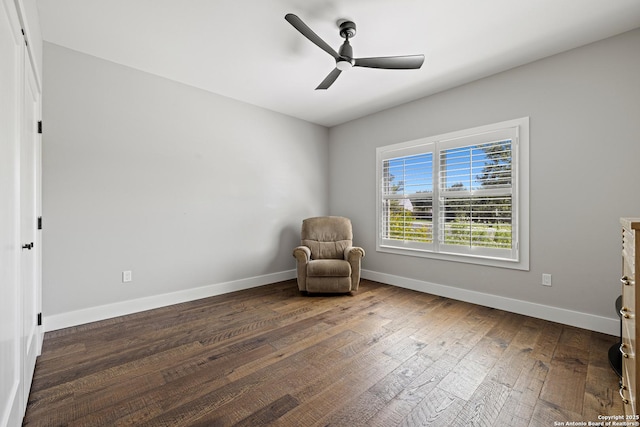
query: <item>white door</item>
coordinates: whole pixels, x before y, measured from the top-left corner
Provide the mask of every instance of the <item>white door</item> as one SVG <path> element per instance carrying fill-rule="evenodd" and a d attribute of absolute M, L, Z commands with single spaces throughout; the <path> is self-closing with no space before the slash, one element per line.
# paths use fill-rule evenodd
<path fill-rule="evenodd" d="M 21 355 L 22 351 L 22 322 L 21 315 L 22 303 L 20 291 L 20 264 L 21 250 L 19 226 L 20 218 L 19 176 L 20 158 L 19 133 L 19 102 L 22 92 L 22 73 L 24 45 L 19 23 L 13 0 L 0 0 L 0 242 L 0 426 L 20 426 L 23 413 L 23 379 Z"/>
<path fill-rule="evenodd" d="M 20 141 L 20 209 L 21 261 L 20 288 L 22 292 L 23 366 L 24 402 L 27 402 L 37 356 L 40 352 L 41 339 L 38 318 L 40 311 L 40 299 L 38 257 L 40 243 L 37 234 L 37 211 L 40 205 L 37 201 L 38 189 L 38 165 L 39 143 L 38 122 L 40 114 L 40 94 L 36 81 L 34 71 L 27 55 L 25 55 L 22 127 Z"/>
<path fill-rule="evenodd" d="M 14 0 L 0 0 L 0 427 L 21 426 L 37 357 L 42 345 L 42 328 L 37 323 L 41 305 L 41 291 L 40 244 L 36 218 L 40 211 L 41 166 L 40 159 L 40 136 L 37 132 L 37 122 L 40 116 L 40 91 L 29 57 Z"/>

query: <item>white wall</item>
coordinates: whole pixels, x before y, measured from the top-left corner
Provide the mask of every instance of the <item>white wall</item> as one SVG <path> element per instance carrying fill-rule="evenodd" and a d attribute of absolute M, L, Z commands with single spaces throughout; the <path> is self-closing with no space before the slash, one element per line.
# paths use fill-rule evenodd
<path fill-rule="evenodd" d="M 493 298 L 501 306 L 524 306 L 542 314 L 549 306 L 561 308 L 556 314 L 582 319 L 582 325 L 617 333 L 617 321 L 613 306 L 620 291 L 620 236 L 618 219 L 622 216 L 640 216 L 640 48 L 640 29 L 561 54 L 330 129 L 330 213 L 352 217 L 355 243 L 364 247 L 368 254 L 362 264 L 372 278 L 390 278 L 397 283 L 406 277 L 408 286 L 468 297 L 486 304 Z M 525 272 L 375 252 L 376 219 L 375 156 L 376 147 L 525 116 L 530 116 L 530 215 L 530 272 Z M 549 288 L 540 285 L 542 272 L 553 274 L 553 286 Z M 588 325 L 591 319 L 598 325 Z"/>
<path fill-rule="evenodd" d="M 292 276 L 295 265 L 291 250 L 298 244 L 302 218 L 328 213 L 328 129 L 54 45 L 45 42 L 44 59 L 43 211 L 44 219 L 43 310 L 47 329 L 90 320 L 95 307 L 109 305 L 99 317 L 115 314 L 131 301 L 140 301 L 173 292 L 186 296 L 190 289 L 233 282 L 238 288 Z M 133 282 L 121 284 L 121 271 L 132 270 Z M 146 308 L 132 304 L 125 311 Z M 162 302 L 173 302 L 171 295 Z"/>

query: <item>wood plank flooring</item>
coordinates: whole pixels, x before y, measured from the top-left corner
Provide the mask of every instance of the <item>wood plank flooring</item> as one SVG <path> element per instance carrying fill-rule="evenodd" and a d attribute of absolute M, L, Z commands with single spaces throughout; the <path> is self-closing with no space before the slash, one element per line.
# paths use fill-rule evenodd
<path fill-rule="evenodd" d="M 618 380 L 607 362 L 607 349 L 618 339 L 607 335 L 365 280 L 354 295 L 310 296 L 300 294 L 293 280 L 57 331 L 45 334 L 43 354 L 39 357 L 24 422 L 25 426 L 476 426 L 553 426 L 563 422 L 598 422 L 598 415 L 621 415 L 623 411 L 618 392 Z"/>

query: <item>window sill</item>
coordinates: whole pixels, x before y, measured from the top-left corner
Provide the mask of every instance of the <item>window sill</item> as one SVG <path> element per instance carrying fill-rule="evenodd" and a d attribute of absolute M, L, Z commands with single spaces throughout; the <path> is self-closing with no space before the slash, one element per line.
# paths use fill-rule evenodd
<path fill-rule="evenodd" d="M 442 252 L 434 252 L 422 249 L 410 248 L 401 248 L 392 246 L 378 245 L 376 251 L 382 253 L 388 253 L 400 255 L 427 258 L 452 262 L 457 262 L 501 268 L 529 271 L 529 261 L 524 259 L 516 260 L 504 258 L 480 256 L 472 254 L 458 254 Z"/>

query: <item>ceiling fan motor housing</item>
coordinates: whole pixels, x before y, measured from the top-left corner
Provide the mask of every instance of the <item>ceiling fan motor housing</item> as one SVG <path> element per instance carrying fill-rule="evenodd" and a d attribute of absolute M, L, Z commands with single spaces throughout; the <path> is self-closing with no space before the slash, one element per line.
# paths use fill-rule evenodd
<path fill-rule="evenodd" d="M 339 56 L 336 60 L 336 67 L 342 71 L 350 68 L 354 65 L 353 52 L 352 48 L 347 38 L 342 45 L 339 50 Z"/>

